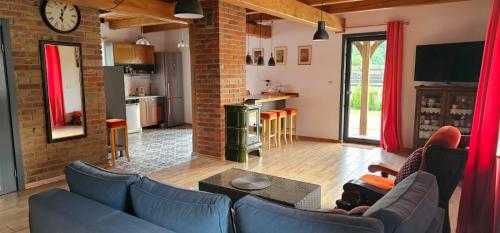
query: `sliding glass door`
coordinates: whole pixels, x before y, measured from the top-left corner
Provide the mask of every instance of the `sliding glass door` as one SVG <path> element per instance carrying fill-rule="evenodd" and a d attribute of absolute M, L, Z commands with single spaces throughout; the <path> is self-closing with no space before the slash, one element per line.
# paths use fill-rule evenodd
<path fill-rule="evenodd" d="M 348 35 L 344 36 L 343 93 L 342 92 L 343 119 L 342 117 L 343 140 L 347 142 L 358 142 L 378 144 L 380 140 L 381 114 L 381 109 L 386 52 L 386 37 L 385 33 L 372 33 L 364 34 Z"/>

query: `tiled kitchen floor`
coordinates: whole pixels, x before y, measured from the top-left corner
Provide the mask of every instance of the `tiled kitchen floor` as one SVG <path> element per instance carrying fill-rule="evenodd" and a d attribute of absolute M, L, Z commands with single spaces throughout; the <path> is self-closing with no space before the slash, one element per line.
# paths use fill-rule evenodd
<path fill-rule="evenodd" d="M 138 173 L 142 175 L 146 175 L 192 160 L 192 129 L 188 127 L 176 127 L 178 128 L 160 129 L 146 129 L 141 133 L 129 134 L 129 148 L 131 161 L 128 163 L 125 157 L 121 157 L 117 160 L 116 167 L 130 173 Z"/>

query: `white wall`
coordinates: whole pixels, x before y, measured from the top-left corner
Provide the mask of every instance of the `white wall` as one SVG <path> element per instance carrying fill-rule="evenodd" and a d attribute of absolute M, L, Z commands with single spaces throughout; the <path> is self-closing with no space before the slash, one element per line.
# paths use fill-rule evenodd
<path fill-rule="evenodd" d="M 62 83 L 63 87 L 65 113 L 65 118 L 66 122 L 71 121 L 72 117 L 72 113 L 75 111 L 82 111 L 82 101 L 81 88 L 80 71 L 80 67 L 77 66 L 76 53 L 75 47 L 69 46 L 58 46 L 61 66 Z"/>
<path fill-rule="evenodd" d="M 339 139 L 340 92 L 341 78 L 342 42 L 342 34 L 335 34 L 330 31 L 330 40 L 326 42 L 313 42 L 312 37 L 316 28 L 287 21 L 276 21 L 273 26 L 273 46 L 288 46 L 288 64 L 284 66 L 269 67 L 247 66 L 247 86 L 252 94 L 257 94 L 266 89 L 264 80 L 268 79 L 272 81 L 273 85 L 281 84 L 287 86 L 287 91 L 298 92 L 301 97 L 289 101 L 287 105 L 297 107 L 300 111 L 298 135 L 334 139 Z M 473 0 L 469 1 L 432 5 L 413 6 L 345 14 L 347 27 L 353 27 L 347 29 L 345 34 L 369 32 L 385 31 L 386 26 L 363 26 L 383 24 L 389 21 L 395 20 L 410 21 L 409 25 L 405 26 L 402 102 L 403 133 L 404 147 L 412 148 L 414 119 L 415 97 L 415 86 L 423 83 L 413 82 L 415 50 L 416 45 L 484 40 L 489 12 L 489 0 Z M 313 45 L 312 66 L 297 66 L 297 45 Z M 265 61 L 269 59 L 271 40 L 262 40 L 262 45 L 265 49 Z M 259 47 L 259 39 L 251 37 L 250 42 L 250 49 Z"/>
<path fill-rule="evenodd" d="M 183 72 L 184 107 L 185 123 L 192 123 L 192 109 L 191 86 L 191 61 L 189 48 L 177 48 L 177 44 L 181 39 L 181 31 L 183 34 L 185 43 L 189 45 L 189 34 L 188 29 L 184 29 L 180 30 L 173 30 L 169 31 L 148 33 L 144 34 L 146 38 L 150 41 L 155 48 L 155 52 L 182 52 Z M 107 24 L 101 24 L 101 35 L 104 41 L 130 43 L 134 43 L 140 35 L 140 29 L 138 28 L 123 29 L 117 30 L 110 30 Z"/>

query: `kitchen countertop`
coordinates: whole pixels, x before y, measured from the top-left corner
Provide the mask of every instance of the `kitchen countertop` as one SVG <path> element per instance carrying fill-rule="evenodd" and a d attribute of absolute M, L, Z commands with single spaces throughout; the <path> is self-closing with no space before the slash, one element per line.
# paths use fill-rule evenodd
<path fill-rule="evenodd" d="M 291 98 L 295 98 L 295 96 L 287 95 L 252 95 L 245 97 L 245 102 L 249 104 L 256 104 L 270 102 L 283 100 L 287 100 Z"/>
<path fill-rule="evenodd" d="M 164 98 L 164 96 L 128 96 L 124 99 L 128 100 L 135 99 L 153 98 Z"/>

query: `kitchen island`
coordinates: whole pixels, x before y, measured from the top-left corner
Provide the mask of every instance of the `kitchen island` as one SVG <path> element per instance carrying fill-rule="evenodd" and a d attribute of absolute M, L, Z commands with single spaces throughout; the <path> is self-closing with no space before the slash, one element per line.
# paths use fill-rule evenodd
<path fill-rule="evenodd" d="M 250 95 L 245 98 L 245 103 L 248 104 L 252 104 L 261 105 L 261 111 L 278 110 L 286 108 L 286 100 L 293 98 L 297 98 L 299 94 L 295 93 L 275 94 L 264 94 L 266 93 L 259 95 Z"/>

